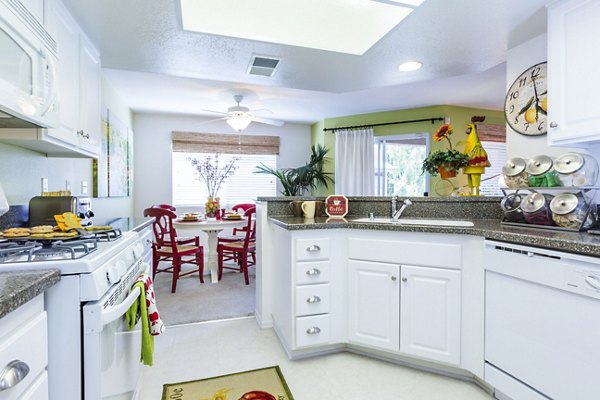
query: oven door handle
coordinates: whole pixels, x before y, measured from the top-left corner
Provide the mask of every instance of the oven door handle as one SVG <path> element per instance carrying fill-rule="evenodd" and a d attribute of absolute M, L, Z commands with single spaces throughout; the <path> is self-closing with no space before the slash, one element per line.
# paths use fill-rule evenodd
<path fill-rule="evenodd" d="M 133 303 L 137 300 L 141 293 L 140 288 L 136 285 L 126 299 L 119 304 L 115 306 L 102 311 L 101 315 L 102 325 L 103 327 L 123 316 Z"/>

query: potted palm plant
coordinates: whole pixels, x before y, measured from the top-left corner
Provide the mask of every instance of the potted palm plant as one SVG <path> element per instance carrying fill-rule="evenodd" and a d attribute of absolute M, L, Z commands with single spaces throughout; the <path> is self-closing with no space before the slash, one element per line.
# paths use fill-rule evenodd
<path fill-rule="evenodd" d="M 423 160 L 422 167 L 422 172 L 428 172 L 430 175 L 435 176 L 439 174 L 442 179 L 445 179 L 456 176 L 457 172 L 463 167 L 467 166 L 470 158 L 465 154 L 453 148 L 452 143 L 449 136 L 453 133 L 452 127 L 448 124 L 443 124 L 438 129 L 433 136 L 434 140 L 439 142 L 446 138 L 450 147 L 446 150 L 437 150 L 429 153 L 429 155 Z"/>
<path fill-rule="evenodd" d="M 311 147 L 311 154 L 309 162 L 302 166 L 295 168 L 274 169 L 263 164 L 256 167 L 256 173 L 265 173 L 273 175 L 281 182 L 283 188 L 282 195 L 287 196 L 297 196 L 302 195 L 311 188 L 314 189 L 321 185 L 328 187 L 328 183 L 335 183 L 330 173 L 323 171 L 324 165 L 327 161 L 326 155 L 329 149 L 321 145 L 317 145 Z"/>

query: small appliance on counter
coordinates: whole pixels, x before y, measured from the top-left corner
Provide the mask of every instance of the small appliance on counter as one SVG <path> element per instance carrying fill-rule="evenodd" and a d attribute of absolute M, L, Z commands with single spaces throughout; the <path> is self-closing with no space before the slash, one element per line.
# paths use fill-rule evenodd
<path fill-rule="evenodd" d="M 81 225 L 85 226 L 93 224 L 92 218 L 94 214 L 91 209 L 91 199 L 86 196 L 36 196 L 30 199 L 29 206 L 29 226 L 46 225 L 55 225 L 55 221 L 54 216 L 67 212 L 71 212 L 81 218 Z"/>
<path fill-rule="evenodd" d="M 2 185 L 0 185 L 0 216 L 4 214 L 9 211 L 9 206 L 4 191 L 2 187 Z"/>

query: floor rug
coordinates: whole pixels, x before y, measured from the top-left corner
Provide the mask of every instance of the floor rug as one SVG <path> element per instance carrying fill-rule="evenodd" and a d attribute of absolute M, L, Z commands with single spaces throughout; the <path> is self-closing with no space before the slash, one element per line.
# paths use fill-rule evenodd
<path fill-rule="evenodd" d="M 288 400 L 294 399 L 278 366 L 264 368 L 197 380 L 163 385 L 162 400 L 169 400 L 173 399 L 184 400 Z"/>

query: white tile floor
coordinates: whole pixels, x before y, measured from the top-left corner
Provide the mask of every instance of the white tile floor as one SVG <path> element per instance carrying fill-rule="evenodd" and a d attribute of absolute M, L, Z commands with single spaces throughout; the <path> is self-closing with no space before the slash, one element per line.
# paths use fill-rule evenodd
<path fill-rule="evenodd" d="M 169 327 L 163 335 L 155 338 L 154 367 L 144 367 L 144 388 L 141 395 L 142 400 L 161 399 L 163 383 L 193 380 L 275 365 L 279 365 L 296 400 L 438 400 L 488 400 L 493 398 L 473 384 L 345 352 L 291 362 L 286 356 L 274 332 L 270 329 L 260 330 L 254 318 L 234 319 Z"/>

